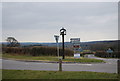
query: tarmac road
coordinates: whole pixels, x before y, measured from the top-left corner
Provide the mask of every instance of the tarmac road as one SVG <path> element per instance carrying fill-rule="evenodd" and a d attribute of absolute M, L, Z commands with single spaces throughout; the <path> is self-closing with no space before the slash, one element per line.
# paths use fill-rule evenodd
<path fill-rule="evenodd" d="M 101 59 L 107 62 L 105 63 L 95 63 L 89 64 L 73 63 L 63 63 L 62 66 L 63 71 L 87 71 L 100 72 L 115 73 L 117 73 L 117 59 L 106 59 L 94 57 L 91 57 L 97 59 Z M 1 62 L 2 60 L 2 69 L 9 69 L 24 70 L 43 70 L 54 71 L 58 71 L 58 63 L 48 63 L 32 62 L 26 62 L 20 61 L 10 60 L 0 59 Z"/>

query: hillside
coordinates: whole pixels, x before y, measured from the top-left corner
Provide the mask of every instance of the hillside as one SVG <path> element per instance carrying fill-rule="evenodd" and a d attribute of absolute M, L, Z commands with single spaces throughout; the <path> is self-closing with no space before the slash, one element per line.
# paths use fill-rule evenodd
<path fill-rule="evenodd" d="M 80 45 L 83 50 L 89 50 L 98 51 L 103 50 L 101 51 L 106 50 L 109 48 L 113 48 L 112 49 L 117 51 L 118 49 L 118 45 L 120 45 L 120 40 L 111 40 L 109 41 L 97 41 L 85 42 L 81 42 L 81 44 Z M 46 43 L 32 42 L 20 42 L 21 46 L 43 46 L 56 47 L 56 43 Z M 71 48 L 72 44 L 69 42 L 65 42 L 65 47 L 67 48 Z M 4 47 L 7 43 L 5 42 L 4 42 L 2 43 Z M 62 43 L 59 43 L 60 48 L 62 45 Z"/>

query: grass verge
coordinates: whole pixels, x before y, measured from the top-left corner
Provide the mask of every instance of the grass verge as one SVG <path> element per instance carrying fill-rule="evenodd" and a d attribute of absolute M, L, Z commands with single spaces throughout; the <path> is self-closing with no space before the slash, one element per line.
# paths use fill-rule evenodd
<path fill-rule="evenodd" d="M 2 73 L 3 71 L 2 78 L 5 79 L 117 79 L 118 75 L 117 77 L 117 74 L 109 73 L 105 73 L 91 72 L 79 71 L 81 72 L 69 71 L 65 71 L 61 72 L 57 71 L 40 71 L 26 70 L 3 70 Z"/>
<path fill-rule="evenodd" d="M 3 56 L 2 54 L 3 58 L 8 58 L 22 60 L 33 60 L 46 61 L 56 61 L 57 62 L 58 61 L 58 57 L 56 56 L 57 57 L 53 56 L 37 56 L 23 55 L 9 54 L 3 54 Z M 74 59 L 74 57 L 65 56 L 67 57 L 61 61 L 66 62 L 74 62 L 87 63 L 98 63 L 105 62 L 102 60 L 94 59 L 86 58 L 82 58 L 82 57 L 79 59 Z"/>

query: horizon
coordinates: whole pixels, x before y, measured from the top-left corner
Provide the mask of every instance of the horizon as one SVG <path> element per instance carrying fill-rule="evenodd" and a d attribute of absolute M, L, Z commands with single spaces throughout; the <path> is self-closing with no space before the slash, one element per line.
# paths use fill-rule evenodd
<path fill-rule="evenodd" d="M 45 42 L 33 41 L 19 41 L 17 42 L 24 43 L 57 43 L 55 42 Z M 114 40 L 97 40 L 85 41 L 79 41 L 82 42 L 92 42 L 105 41 L 120 41 L 116 39 Z M 4 42 L 8 42 L 6 41 L 0 41 L 3 43 Z M 59 43 L 62 43 L 60 40 Z M 71 42 L 69 41 L 64 41 L 67 42 Z"/>

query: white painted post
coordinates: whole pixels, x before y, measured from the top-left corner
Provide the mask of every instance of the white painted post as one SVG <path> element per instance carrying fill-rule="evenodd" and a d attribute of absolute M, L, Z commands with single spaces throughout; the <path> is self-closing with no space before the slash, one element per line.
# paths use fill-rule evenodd
<path fill-rule="evenodd" d="M 59 37 L 60 36 L 54 35 L 57 45 L 57 50 L 58 60 L 59 58 L 59 46 L 58 39 L 59 41 Z"/>
<path fill-rule="evenodd" d="M 59 41 L 59 36 L 55 35 L 54 35 L 57 45 L 57 51 L 59 64 L 59 71 L 62 71 L 62 60 L 63 59 L 59 58 L 59 46 L 58 39 Z"/>

